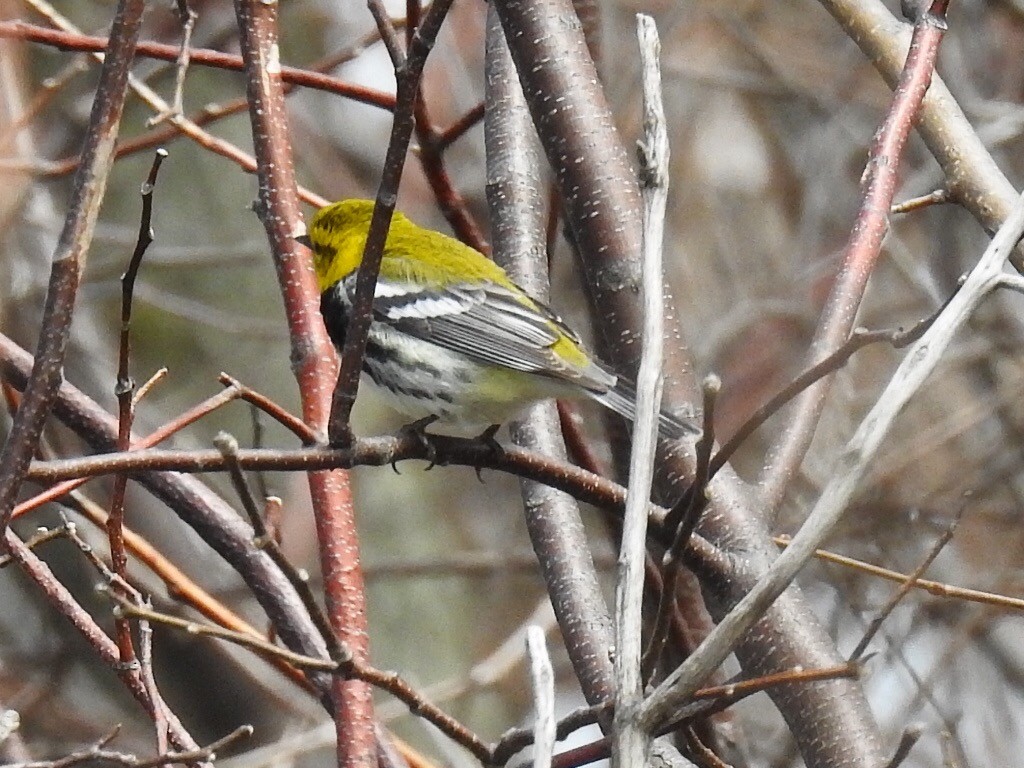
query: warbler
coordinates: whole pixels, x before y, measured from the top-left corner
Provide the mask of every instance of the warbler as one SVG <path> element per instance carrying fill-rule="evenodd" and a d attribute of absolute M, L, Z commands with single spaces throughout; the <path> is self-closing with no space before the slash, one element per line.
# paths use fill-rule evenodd
<path fill-rule="evenodd" d="M 590 398 L 632 421 L 635 415 L 635 394 L 631 385 L 587 351 L 578 334 L 544 304 L 515 284 L 501 267 L 476 250 L 449 236 L 421 227 L 396 210 L 386 240 L 372 306 L 373 314 L 362 368 L 397 410 L 417 420 L 432 418 L 464 429 L 483 428 L 503 423 L 525 405 L 544 398 Z M 311 249 L 321 297 L 320 307 L 327 332 L 339 351 L 343 348 L 354 295 L 356 274 L 362 259 L 374 205 L 374 201 L 352 199 L 328 205 L 314 214 L 306 235 L 295 238 Z M 693 426 L 662 412 L 659 423 L 661 435 L 674 439 L 699 431 Z"/>

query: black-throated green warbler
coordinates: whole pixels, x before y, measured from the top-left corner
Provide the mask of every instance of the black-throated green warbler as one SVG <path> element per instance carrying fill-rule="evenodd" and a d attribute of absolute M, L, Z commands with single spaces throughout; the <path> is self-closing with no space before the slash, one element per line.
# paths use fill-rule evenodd
<path fill-rule="evenodd" d="M 477 251 L 455 239 L 421 227 L 396 211 L 386 241 L 373 302 L 373 312 L 364 361 L 364 371 L 398 410 L 417 419 L 431 417 L 468 428 L 501 424 L 527 403 L 546 398 L 591 398 L 630 420 L 635 416 L 634 390 L 587 351 L 576 333 L 548 308 L 516 285 L 502 268 Z M 373 200 L 346 200 L 321 208 L 311 220 L 307 234 L 297 239 L 312 249 L 321 297 L 321 310 L 328 334 L 339 349 L 343 348 L 358 267 L 361 262 L 373 210 Z M 699 431 L 694 427 L 663 412 L 659 425 L 663 437 L 676 438 Z"/>

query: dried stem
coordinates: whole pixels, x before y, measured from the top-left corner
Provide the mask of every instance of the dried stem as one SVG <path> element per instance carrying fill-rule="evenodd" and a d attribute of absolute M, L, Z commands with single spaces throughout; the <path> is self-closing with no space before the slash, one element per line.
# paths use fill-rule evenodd
<path fill-rule="evenodd" d="M 633 427 L 628 486 L 618 562 L 615 601 L 615 716 L 612 734 L 612 767 L 645 766 L 652 736 L 640 726 L 636 711 L 643 699 L 642 658 L 642 612 L 648 516 L 646 512 L 652 489 L 658 430 L 658 415 L 661 409 L 664 320 L 662 250 L 668 187 L 669 144 L 661 90 L 660 41 L 653 18 L 638 13 L 637 26 L 644 99 L 644 140 L 639 144 L 641 191 L 644 209 L 642 247 L 643 271 L 642 287 L 643 317 L 642 349 L 637 385 L 636 418 Z"/>

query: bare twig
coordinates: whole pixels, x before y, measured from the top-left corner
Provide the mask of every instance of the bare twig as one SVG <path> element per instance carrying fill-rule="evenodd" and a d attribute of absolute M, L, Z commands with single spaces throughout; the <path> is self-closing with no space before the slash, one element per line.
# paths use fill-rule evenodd
<path fill-rule="evenodd" d="M 221 373 L 218 380 L 226 386 L 237 390 L 239 397 L 269 415 L 294 434 L 305 444 L 310 445 L 318 442 L 316 432 L 300 419 L 282 409 L 279 405 L 225 373 Z"/>
<path fill-rule="evenodd" d="M 185 78 L 191 58 L 191 39 L 198 15 L 195 11 L 187 6 L 183 0 L 179 4 L 179 14 L 182 24 L 182 40 L 179 52 L 175 62 L 176 66 L 175 88 L 172 103 L 169 111 L 150 118 L 146 125 L 154 126 L 162 122 L 172 115 L 184 115 L 183 97 Z"/>
<path fill-rule="evenodd" d="M 64 525 L 51 528 L 41 528 L 29 539 L 25 540 L 24 545 L 28 550 L 32 550 L 52 540 L 65 537 L 66 533 Z M 15 560 L 11 554 L 0 556 L 0 568 L 4 568 L 11 564 Z"/>
<path fill-rule="evenodd" d="M 155 154 L 147 179 L 141 186 L 142 208 L 136 245 L 121 280 L 121 318 L 118 354 L 118 365 L 115 393 L 118 403 L 118 426 L 117 449 L 121 451 L 129 450 L 134 419 L 135 383 L 130 374 L 131 338 L 131 322 L 135 284 L 142 259 L 153 239 L 152 219 L 153 195 L 159 171 L 167 152 L 160 148 Z M 109 515 L 106 524 L 113 570 L 123 582 L 127 580 L 127 559 L 123 534 L 124 504 L 128 478 L 123 474 L 114 478 Z M 136 661 L 128 622 L 117 621 L 115 627 L 117 640 L 123 663 L 128 664 Z"/>
<path fill-rule="evenodd" d="M 423 69 L 452 0 L 435 0 L 411 38 L 408 51 L 400 57 L 389 46 L 389 52 L 394 58 L 397 89 L 394 121 L 363 255 L 357 274 L 351 312 L 337 385 L 334 394 L 328 431 L 331 443 L 344 444 L 352 440 L 349 418 L 356 397 L 370 323 L 373 295 L 384 247 L 397 201 L 397 192 L 404 168 L 405 158 L 415 124 L 415 107 Z M 389 36 L 392 23 L 384 11 L 375 14 L 383 37 Z"/>
<path fill-rule="evenodd" d="M 292 584 L 320 632 L 327 647 L 331 658 L 339 662 L 348 662 L 352 653 L 339 641 L 310 588 L 308 574 L 298 569 L 288 560 L 277 541 L 268 531 L 263 518 L 250 490 L 238 461 L 238 444 L 236 438 L 221 431 L 213 442 L 225 458 L 232 484 L 240 498 L 255 533 L 254 543 L 259 548 L 267 552 Z"/>
<path fill-rule="evenodd" d="M 899 768 L 909 754 L 913 747 L 921 737 L 925 731 L 925 726 L 920 723 L 916 723 L 909 726 L 904 730 L 899 743 L 890 761 L 886 764 L 885 768 Z"/>
<path fill-rule="evenodd" d="M 265 657 L 281 659 L 298 668 L 334 672 L 339 669 L 339 662 L 305 655 L 291 651 L 261 638 L 210 624 L 180 618 L 155 610 L 111 591 L 110 597 L 116 604 L 114 609 L 115 615 L 127 616 L 177 628 L 191 635 L 202 635 L 224 640 L 259 653 Z"/>
<path fill-rule="evenodd" d="M 547 650 L 544 632 L 540 627 L 530 626 L 527 631 L 527 645 L 530 661 L 533 697 L 535 708 L 533 768 L 550 768 L 555 745 L 556 737 L 554 674 Z"/>
<path fill-rule="evenodd" d="M 676 585 L 683 567 L 686 547 L 698 524 L 707 502 L 706 489 L 711 476 L 710 471 L 711 454 L 715 440 L 714 423 L 716 403 L 722 381 L 713 375 L 706 378 L 703 384 L 703 430 L 696 447 L 697 460 L 693 481 L 681 500 L 671 509 L 666 517 L 666 528 L 673 533 L 673 539 L 662 560 L 663 586 L 648 647 L 644 654 L 642 665 L 645 680 L 650 680 L 658 666 L 667 643 L 677 592 Z"/>
<path fill-rule="evenodd" d="M 871 622 L 864 635 L 850 655 L 850 661 L 856 661 L 860 659 L 885 621 L 904 597 L 912 591 L 920 578 L 927 570 L 945 546 L 952 538 L 964 512 L 964 507 L 961 507 L 954 518 L 943 533 L 936 541 L 922 561 L 906 579 L 897 591 L 893 594 L 879 613 Z"/>
<path fill-rule="evenodd" d="M 251 725 L 244 725 L 237 728 L 229 734 L 201 748 L 166 752 L 151 758 L 142 758 L 132 754 L 106 749 L 106 745 L 112 740 L 113 734 L 105 737 L 89 748 L 71 753 L 61 758 L 50 760 L 9 763 L 4 768 L 70 768 L 81 765 L 89 766 L 108 763 L 126 768 L 156 768 L 173 764 L 212 763 L 218 757 L 218 752 L 240 740 L 251 736 L 254 730 Z"/>
<path fill-rule="evenodd" d="M 642 612 L 648 504 L 652 488 L 663 380 L 662 368 L 664 323 L 662 255 L 664 219 L 668 190 L 669 147 L 661 90 L 660 65 L 660 43 L 654 19 L 639 13 L 636 19 L 644 94 L 644 140 L 639 144 L 641 189 L 644 206 L 642 247 L 643 253 L 643 330 L 641 359 L 637 383 L 636 417 L 633 428 L 629 478 L 618 564 L 615 606 L 615 641 L 616 707 L 612 740 L 612 765 L 621 768 L 646 765 L 651 736 L 640 725 L 636 710 L 643 698 L 643 685 L 641 669 L 642 643 Z"/>
<path fill-rule="evenodd" d="M 952 298 L 953 293 L 933 315 L 918 322 L 910 329 L 884 329 L 871 331 L 863 328 L 855 328 L 847 339 L 840 347 L 816 364 L 807 369 L 757 409 L 723 445 L 713 457 L 709 469 L 709 476 L 713 478 L 729 461 L 743 443 L 772 416 L 778 412 L 784 405 L 816 383 L 843 367 L 856 352 L 865 347 L 877 343 L 888 343 L 895 349 L 901 349 L 919 339 Z"/>
<path fill-rule="evenodd" d="M 1024 599 L 995 593 L 955 586 L 941 582 L 918 578 L 913 581 L 913 588 L 921 590 L 938 597 L 973 602 L 1012 611 L 1024 611 Z M 822 561 L 837 564 L 873 576 L 897 583 L 907 582 L 911 575 L 899 572 L 829 551 L 818 549 L 814 556 Z M 787 536 L 776 537 L 776 543 L 782 546 L 788 546 L 792 539 Z"/>
<path fill-rule="evenodd" d="M 890 214 L 895 215 L 904 214 L 921 210 L 928 207 L 936 205 L 943 205 L 952 202 L 952 198 L 948 189 L 942 188 L 925 195 L 903 201 L 899 203 L 894 203 L 890 208 Z"/>

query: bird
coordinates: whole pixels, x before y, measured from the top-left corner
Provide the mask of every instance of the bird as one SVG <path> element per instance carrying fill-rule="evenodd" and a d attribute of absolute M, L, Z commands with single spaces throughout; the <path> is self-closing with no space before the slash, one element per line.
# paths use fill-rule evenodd
<path fill-rule="evenodd" d="M 591 399 L 629 420 L 636 418 L 634 385 L 588 351 L 580 336 L 547 306 L 516 284 L 502 268 L 480 252 L 454 238 L 420 226 L 396 210 L 385 244 L 372 304 L 372 315 L 362 370 L 393 408 L 423 425 L 435 422 L 461 430 L 482 429 L 492 437 L 496 429 L 528 404 L 548 398 Z M 311 250 L 320 294 L 320 309 L 329 338 L 339 351 L 343 350 L 355 293 L 356 272 L 362 260 L 374 207 L 374 200 L 347 199 L 324 206 L 313 215 L 306 233 L 295 238 Z M 663 411 L 659 417 L 659 435 L 674 441 L 700 432 L 692 423 Z"/>

